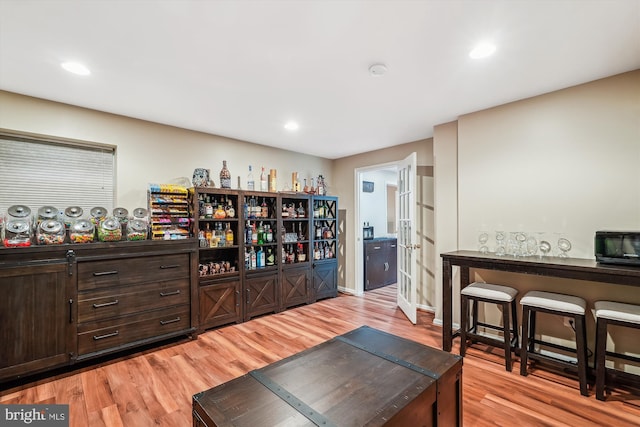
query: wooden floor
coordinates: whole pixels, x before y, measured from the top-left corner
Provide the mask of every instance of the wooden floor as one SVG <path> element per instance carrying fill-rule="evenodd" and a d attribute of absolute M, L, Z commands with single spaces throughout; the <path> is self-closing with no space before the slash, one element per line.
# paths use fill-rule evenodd
<path fill-rule="evenodd" d="M 194 340 L 186 340 L 111 360 L 92 367 L 0 391 L 0 404 L 16 403 L 31 404 L 63 403 L 70 405 L 70 425 L 79 427 L 92 426 L 190 426 L 192 395 L 315 345 L 360 326 L 367 325 L 434 347 L 441 348 L 441 328 L 432 324 L 433 314 L 420 312 L 417 325 L 411 325 L 395 305 L 395 286 L 390 286 L 366 293 L 363 297 L 344 295 L 317 303 L 206 332 Z M 592 390 L 589 397 L 580 396 L 577 382 L 536 368 L 528 377 L 520 376 L 517 361 L 511 374 L 505 371 L 500 350 L 475 345 L 468 351 L 463 368 L 463 417 L 465 426 L 640 426 L 640 395 L 614 390 L 606 402 L 597 401 Z M 453 352 L 459 351 L 456 343 Z"/>

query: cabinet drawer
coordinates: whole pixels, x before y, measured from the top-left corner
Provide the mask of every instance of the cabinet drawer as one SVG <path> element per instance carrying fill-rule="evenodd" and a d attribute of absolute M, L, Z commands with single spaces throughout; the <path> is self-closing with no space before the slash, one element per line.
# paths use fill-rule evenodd
<path fill-rule="evenodd" d="M 81 355 L 122 346 L 137 341 L 185 330 L 190 327 L 190 311 L 189 306 L 180 306 L 145 313 L 106 321 L 92 322 L 78 327 L 78 354 Z"/>
<path fill-rule="evenodd" d="M 109 260 L 78 263 L 78 290 L 85 290 L 109 286 L 128 285 L 138 283 L 164 281 L 189 277 L 189 254 L 178 254 L 176 255 L 152 256 Z"/>
<path fill-rule="evenodd" d="M 184 304 L 188 304 L 190 300 L 188 278 L 169 281 L 139 285 L 105 289 L 98 289 L 85 292 L 78 295 L 78 324 L 111 318 L 130 314 L 142 311 Z"/>

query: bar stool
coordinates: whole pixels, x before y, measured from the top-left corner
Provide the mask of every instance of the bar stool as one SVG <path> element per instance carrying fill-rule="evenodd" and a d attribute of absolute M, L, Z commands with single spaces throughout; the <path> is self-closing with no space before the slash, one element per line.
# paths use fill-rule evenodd
<path fill-rule="evenodd" d="M 466 352 L 467 339 L 484 343 L 503 347 L 505 352 L 505 367 L 508 372 L 512 370 L 511 350 L 518 347 L 518 334 L 516 300 L 517 290 L 510 287 L 479 282 L 475 282 L 462 289 L 461 294 L 461 338 L 460 355 L 464 357 Z M 502 327 L 478 321 L 478 302 L 497 304 L 502 307 L 503 325 Z M 504 336 L 502 340 L 478 334 L 478 326 L 502 331 Z M 469 326 L 469 301 L 472 301 L 472 324 Z M 512 322 L 509 322 L 509 312 L 511 312 Z"/>
<path fill-rule="evenodd" d="M 606 369 L 605 362 L 606 356 L 611 356 L 640 363 L 640 358 L 637 357 L 606 350 L 608 325 L 614 325 L 632 328 L 636 329 L 640 329 L 640 306 L 630 304 L 608 301 L 598 301 L 594 303 L 595 309 L 595 316 L 597 321 L 596 332 L 595 368 L 596 372 L 596 398 L 599 400 L 605 400 L 606 375 Z"/>
<path fill-rule="evenodd" d="M 536 360 L 543 360 L 560 367 L 577 368 L 581 395 L 588 396 L 587 385 L 587 353 L 585 319 L 586 301 L 579 297 L 555 293 L 538 291 L 529 291 L 520 301 L 523 308 L 523 315 L 522 319 L 523 325 L 520 375 L 527 376 L 527 362 L 529 358 Z M 535 339 L 536 327 L 536 316 L 537 312 L 573 318 L 576 338 L 576 349 L 541 340 Z M 535 344 L 575 353 L 577 357 L 577 364 L 571 361 L 564 360 L 561 358 L 542 354 L 535 350 Z"/>

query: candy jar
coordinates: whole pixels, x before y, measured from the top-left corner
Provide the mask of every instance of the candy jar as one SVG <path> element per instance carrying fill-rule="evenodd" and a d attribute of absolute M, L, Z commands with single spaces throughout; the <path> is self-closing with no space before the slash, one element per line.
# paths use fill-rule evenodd
<path fill-rule="evenodd" d="M 3 243 L 5 247 L 25 247 L 31 245 L 32 230 L 28 219 L 15 218 L 11 219 L 8 217 L 3 230 Z"/>
<path fill-rule="evenodd" d="M 100 222 L 107 216 L 108 212 L 106 208 L 100 207 L 95 207 L 90 210 L 90 219 L 93 224 L 97 227 L 98 227 Z"/>
<path fill-rule="evenodd" d="M 89 220 L 85 219 L 76 219 L 71 225 L 69 229 L 69 239 L 71 243 L 90 243 L 94 241 L 95 231 L 95 227 L 93 223 Z"/>
<path fill-rule="evenodd" d="M 58 210 L 56 207 L 52 206 L 43 206 L 38 209 L 38 213 L 37 224 L 41 223 L 43 221 L 47 220 L 56 219 L 58 215 Z"/>
<path fill-rule="evenodd" d="M 133 219 L 127 223 L 127 232 L 126 236 L 128 241 L 141 240 L 147 240 L 147 224 L 145 221 L 138 219 Z"/>
<path fill-rule="evenodd" d="M 143 208 L 138 208 L 134 209 L 133 214 L 134 219 L 137 219 L 142 220 L 146 223 L 148 223 L 148 213 L 147 209 Z"/>
<path fill-rule="evenodd" d="M 97 231 L 99 241 L 104 242 L 108 242 L 117 241 L 121 240 L 122 236 L 122 230 L 119 222 L 116 218 L 111 216 L 112 217 L 107 217 L 100 222 L 98 226 Z"/>
<path fill-rule="evenodd" d="M 8 223 L 10 220 L 17 219 L 23 220 L 27 222 L 30 227 L 31 225 L 31 209 L 24 205 L 13 205 L 8 208 L 6 222 Z"/>
<path fill-rule="evenodd" d="M 113 216 L 117 218 L 121 225 L 123 235 L 126 235 L 127 228 L 127 224 L 129 219 L 129 214 L 127 209 L 120 207 L 118 207 L 113 210 Z"/>
<path fill-rule="evenodd" d="M 72 206 L 66 208 L 64 212 L 64 222 L 67 229 L 70 229 L 73 223 L 82 217 L 84 212 L 82 208 L 78 206 Z"/>
<path fill-rule="evenodd" d="M 64 243 L 65 237 L 65 227 L 63 222 L 56 219 L 43 219 L 39 221 L 36 231 L 36 240 L 39 245 L 43 245 L 60 244 Z"/>

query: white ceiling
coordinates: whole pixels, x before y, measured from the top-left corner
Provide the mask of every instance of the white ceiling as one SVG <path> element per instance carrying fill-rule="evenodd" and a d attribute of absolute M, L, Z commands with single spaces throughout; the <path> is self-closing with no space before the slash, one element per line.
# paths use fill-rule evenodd
<path fill-rule="evenodd" d="M 316 0 L 213 1 L 0 0 L 0 89 L 104 111 L 329 158 L 337 158 L 430 137 L 434 127 L 466 113 L 640 68 L 640 0 L 594 0 L 360 1 Z M 474 61 L 467 56 L 474 43 L 487 38 L 498 44 L 495 56 Z M 75 60 L 85 63 L 93 71 L 90 77 L 78 77 L 61 70 L 60 61 Z M 369 76 L 369 65 L 382 62 L 389 68 L 385 76 Z M 297 120 L 301 128 L 294 134 L 282 128 L 286 120 Z"/>

